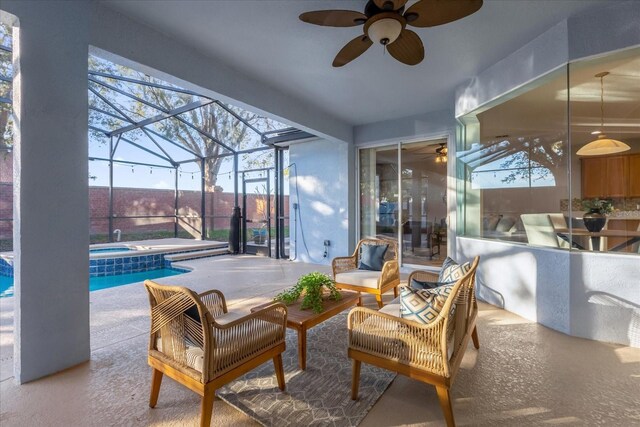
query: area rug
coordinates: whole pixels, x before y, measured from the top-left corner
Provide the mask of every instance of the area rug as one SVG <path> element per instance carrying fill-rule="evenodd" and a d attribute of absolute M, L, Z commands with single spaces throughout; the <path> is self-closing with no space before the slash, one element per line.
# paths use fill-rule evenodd
<path fill-rule="evenodd" d="M 307 331 L 307 359 L 305 372 L 299 369 L 297 361 L 297 335 L 294 331 L 287 329 L 286 350 L 283 354 L 283 363 L 285 372 L 286 392 L 278 390 L 273 363 L 264 364 L 217 391 L 217 396 L 240 410 L 264 426 L 357 426 L 394 379 L 396 374 L 363 363 L 361 369 L 359 397 L 355 402 L 351 398 L 352 360 L 347 357 L 348 340 L 347 319 L 348 310 Z"/>

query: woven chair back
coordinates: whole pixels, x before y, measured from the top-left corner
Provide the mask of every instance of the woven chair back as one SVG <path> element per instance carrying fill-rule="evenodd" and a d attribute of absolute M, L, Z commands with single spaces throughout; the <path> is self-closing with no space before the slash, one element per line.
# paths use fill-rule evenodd
<path fill-rule="evenodd" d="M 478 308 L 475 293 L 475 289 L 476 273 L 479 262 L 479 257 L 476 257 L 472 262 L 470 270 L 455 284 L 451 294 L 447 302 L 443 308 L 443 313 L 451 313 L 455 307 L 454 316 L 449 316 L 445 325 L 445 337 L 449 337 L 452 327 L 454 336 L 453 347 L 453 354 L 451 359 L 455 358 L 458 354 L 464 353 L 460 347 L 465 336 L 471 333 L 470 329 L 472 319 L 477 313 Z M 452 320 L 453 324 L 449 324 Z"/>
<path fill-rule="evenodd" d="M 159 351 L 174 364 L 182 370 L 189 365 L 187 347 L 198 347 L 204 351 L 204 360 L 208 360 L 208 344 L 210 340 L 210 329 L 203 327 L 203 323 L 208 324 L 210 315 L 207 309 L 201 301 L 197 294 L 187 288 L 174 286 L 165 286 L 148 280 L 143 283 L 149 295 L 151 314 L 151 321 L 149 351 Z M 201 374 L 194 370 L 191 376 L 197 376 L 201 382 L 206 382 L 208 375 L 208 367 L 205 362 Z"/>

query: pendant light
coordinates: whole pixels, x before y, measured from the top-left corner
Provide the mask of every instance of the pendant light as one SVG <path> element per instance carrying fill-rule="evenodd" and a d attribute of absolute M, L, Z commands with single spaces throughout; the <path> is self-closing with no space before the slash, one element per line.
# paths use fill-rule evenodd
<path fill-rule="evenodd" d="M 600 131 L 596 140 L 590 142 L 577 151 L 577 155 L 582 156 L 594 156 L 612 154 L 630 150 L 630 146 L 620 141 L 609 138 L 604 134 L 604 99 L 603 78 L 610 73 L 605 71 L 597 74 L 594 76 L 600 78 L 601 94 L 600 108 L 601 110 L 601 122 Z"/>

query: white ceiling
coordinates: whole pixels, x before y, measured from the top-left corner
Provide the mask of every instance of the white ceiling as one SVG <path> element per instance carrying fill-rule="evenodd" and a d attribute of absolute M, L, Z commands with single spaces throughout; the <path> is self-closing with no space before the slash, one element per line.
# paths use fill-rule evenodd
<path fill-rule="evenodd" d="M 454 108 L 454 88 L 506 56 L 560 21 L 588 9 L 602 7 L 610 0 L 486 0 L 479 12 L 454 23 L 434 28 L 411 28 L 422 37 L 427 57 L 421 64 L 412 67 L 401 64 L 375 46 L 350 64 L 338 69 L 332 67 L 331 62 L 343 45 L 361 33 L 361 27 L 341 28 L 319 27 L 301 22 L 297 17 L 304 11 L 328 9 L 347 9 L 363 11 L 366 0 L 276 0 L 183 1 L 107 0 L 101 3 L 222 61 L 245 74 L 321 109 L 343 118 L 349 124 L 358 125 L 434 111 Z"/>

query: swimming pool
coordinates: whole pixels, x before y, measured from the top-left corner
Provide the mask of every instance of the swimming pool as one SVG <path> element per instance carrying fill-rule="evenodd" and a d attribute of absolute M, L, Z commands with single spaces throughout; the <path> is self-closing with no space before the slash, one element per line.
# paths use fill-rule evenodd
<path fill-rule="evenodd" d="M 89 291 L 93 291 L 110 288 L 143 281 L 149 279 L 151 280 L 183 274 L 189 272 L 189 270 L 173 268 L 160 268 L 162 269 L 151 270 L 143 272 L 130 273 L 111 276 L 89 277 Z M 13 296 L 13 277 L 0 276 L 0 298 Z"/>
<path fill-rule="evenodd" d="M 122 252 L 133 251 L 137 250 L 135 248 L 123 247 L 107 247 L 103 248 L 97 248 L 91 249 L 89 250 L 90 254 L 104 253 L 117 252 Z"/>

